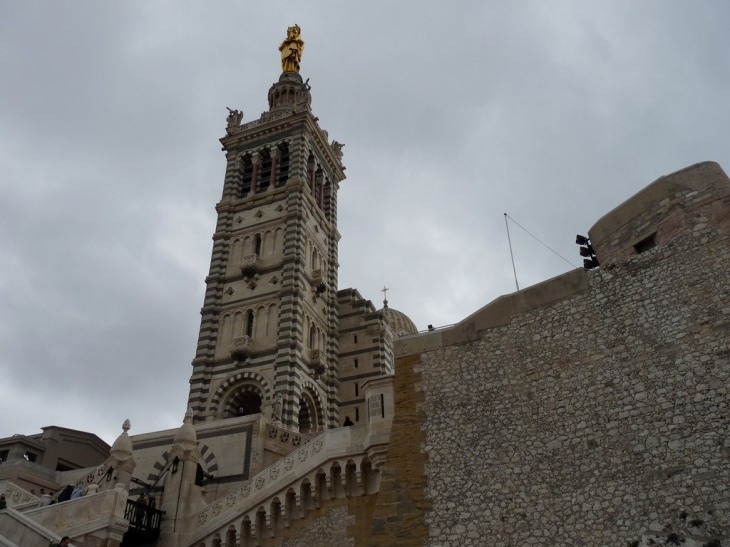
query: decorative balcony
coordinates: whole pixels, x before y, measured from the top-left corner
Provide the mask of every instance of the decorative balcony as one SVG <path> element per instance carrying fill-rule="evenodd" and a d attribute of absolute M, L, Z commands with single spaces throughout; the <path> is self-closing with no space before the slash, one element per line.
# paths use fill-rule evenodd
<path fill-rule="evenodd" d="M 247 358 L 251 355 L 253 347 L 253 341 L 250 336 L 244 335 L 233 339 L 229 350 L 231 355 L 234 359 L 243 360 Z"/>
<path fill-rule="evenodd" d="M 321 269 L 313 270 L 312 275 L 312 285 L 314 289 L 315 289 L 317 293 L 323 293 L 326 289 L 326 283 L 324 279 L 323 273 Z"/>
<path fill-rule="evenodd" d="M 309 364 L 312 371 L 315 376 L 323 374 L 325 369 L 323 361 L 324 361 L 324 356 L 322 351 L 318 349 L 309 349 Z"/>
<path fill-rule="evenodd" d="M 258 275 L 260 270 L 260 257 L 256 254 L 244 256 L 240 268 L 242 273 L 246 279 Z"/>

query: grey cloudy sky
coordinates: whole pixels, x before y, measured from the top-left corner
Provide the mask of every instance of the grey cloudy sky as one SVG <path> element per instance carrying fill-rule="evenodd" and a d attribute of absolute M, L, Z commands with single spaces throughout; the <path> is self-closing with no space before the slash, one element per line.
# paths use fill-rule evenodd
<path fill-rule="evenodd" d="M 713 160 L 730 169 L 730 155 L 725 136 L 730 125 L 730 4 L 722 1 L 542 1 L 196 2 L 192 1 L 0 2 L 0 437 L 53 424 L 92 431 L 111 443 L 125 418 L 132 419 L 132 434 L 180 425 L 184 412 L 215 222 L 214 206 L 221 193 L 225 163 L 218 140 L 224 133 L 226 106 L 244 110 L 246 123 L 265 111 L 267 90 L 280 74 L 278 47 L 289 24 L 299 23 L 306 45 L 301 70 L 312 86 L 314 112 L 333 138 L 345 143 L 347 174 L 339 195 L 340 288 L 354 286 L 380 308 L 384 283 L 391 306 L 408 314 L 420 328 L 453 323 L 515 287 L 504 224 L 504 212 L 576 265 L 581 263 L 574 240 L 601 216 L 658 177 L 699 161 Z M 517 273 L 521 288 L 565 272 L 571 266 L 511 224 Z"/>

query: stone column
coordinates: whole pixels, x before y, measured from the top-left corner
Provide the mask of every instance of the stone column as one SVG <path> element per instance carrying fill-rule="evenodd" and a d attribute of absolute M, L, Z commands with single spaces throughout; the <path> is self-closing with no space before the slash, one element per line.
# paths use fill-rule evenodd
<path fill-rule="evenodd" d="M 160 544 L 172 547 L 178 547 L 187 533 L 186 524 L 186 518 L 204 505 L 201 490 L 195 483 L 198 462 L 201 456 L 197 444 L 197 435 L 192 423 L 192 412 L 190 408 L 185 415 L 184 423 L 176 433 L 168 458 L 168 467 L 165 477 L 164 492 L 160 506 L 161 510 L 165 512 L 165 517 L 162 522 Z"/>
<path fill-rule="evenodd" d="M 316 163 L 317 162 L 313 163 L 312 168 L 310 172 L 309 188 L 312 196 L 313 198 L 315 195 L 316 173 Z"/>
<path fill-rule="evenodd" d="M 253 154 L 251 159 L 253 166 L 251 185 L 251 187 L 248 195 L 250 196 L 256 193 L 257 181 L 258 177 L 258 173 L 261 162 L 261 157 L 257 154 Z"/>

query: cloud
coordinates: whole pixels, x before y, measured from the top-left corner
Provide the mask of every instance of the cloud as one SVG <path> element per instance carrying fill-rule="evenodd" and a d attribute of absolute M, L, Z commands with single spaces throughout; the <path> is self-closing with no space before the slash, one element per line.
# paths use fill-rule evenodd
<path fill-rule="evenodd" d="M 707 158 L 730 166 L 724 136 L 730 120 L 727 22 L 730 7 L 719 3 L 643 2 L 536 2 L 397 3 L 378 1 L 354 5 L 326 0 L 301 6 L 277 1 L 258 6 L 229 2 L 13 4 L 0 19 L 0 323 L 1 414 L 0 436 L 33 432 L 50 423 L 97 432 L 112 443 L 124 418 L 132 418 L 133 433 L 176 426 L 183 419 L 215 224 L 215 203 L 220 199 L 225 163 L 218 140 L 224 133 L 226 106 L 242 109 L 248 122 L 265 110 L 268 87 L 279 77 L 278 47 L 287 25 L 299 23 L 307 44 L 301 70 L 313 87 L 313 110 L 332 137 L 343 142 L 348 175 L 339 194 L 340 287 L 353 286 L 380 307 L 382 285 L 389 286 L 389 304 L 409 315 L 419 328 L 455 322 L 515 287 L 503 213 L 573 263 L 580 263 L 573 236 L 585 232 L 601 216 L 658 177 Z M 520 288 L 556 275 L 571 267 L 517 226 L 510 227 Z"/>

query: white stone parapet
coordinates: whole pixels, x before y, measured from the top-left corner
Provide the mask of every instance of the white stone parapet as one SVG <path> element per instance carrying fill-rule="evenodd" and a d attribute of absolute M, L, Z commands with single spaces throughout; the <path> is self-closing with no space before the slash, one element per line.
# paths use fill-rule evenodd
<path fill-rule="evenodd" d="M 12 507 L 19 510 L 22 510 L 26 508 L 33 507 L 39 503 L 39 498 L 33 494 L 16 485 L 9 481 L 0 481 L 0 494 L 5 494 L 7 507 Z"/>
<path fill-rule="evenodd" d="M 74 538 L 90 535 L 102 540 L 120 541 L 129 524 L 124 518 L 127 496 L 126 489 L 117 488 L 97 494 L 37 508 L 31 507 L 21 512 L 16 509 L 23 509 L 23 503 L 8 511 L 9 518 L 0 521 L 0 534 L 19 544 L 26 545 L 36 544 L 41 540 L 45 540 L 44 547 L 52 537 L 67 535 Z"/>

